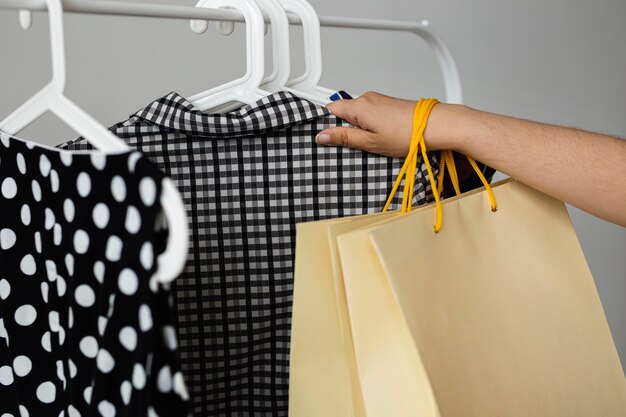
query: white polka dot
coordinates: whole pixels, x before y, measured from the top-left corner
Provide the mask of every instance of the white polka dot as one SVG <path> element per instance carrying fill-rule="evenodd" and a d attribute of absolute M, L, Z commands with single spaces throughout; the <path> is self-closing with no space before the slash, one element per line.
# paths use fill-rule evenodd
<path fill-rule="evenodd" d="M 16 310 L 14 315 L 16 323 L 22 326 L 28 326 L 32 324 L 36 320 L 37 314 L 36 309 L 31 305 L 27 304 L 20 307 Z"/>
<path fill-rule="evenodd" d="M 48 352 L 50 352 L 52 351 L 51 346 L 51 335 L 49 331 L 46 331 L 42 337 L 41 342 L 41 344 L 44 350 Z"/>
<path fill-rule="evenodd" d="M 75 214 L 75 207 L 73 201 L 68 198 L 69 199 L 65 199 L 63 207 L 65 219 L 66 219 L 69 224 L 73 221 Z"/>
<path fill-rule="evenodd" d="M 174 376 L 174 392 L 178 394 L 183 400 L 187 400 L 189 399 L 189 395 L 185 384 L 183 376 L 181 372 L 176 372 Z"/>
<path fill-rule="evenodd" d="M 90 404 L 92 395 L 92 389 L 94 389 L 90 386 L 84 390 L 83 396 L 87 404 Z"/>
<path fill-rule="evenodd" d="M 19 408 L 20 413 L 20 417 L 29 417 L 29 413 L 27 408 L 22 405 L 20 405 Z"/>
<path fill-rule="evenodd" d="M 6 177 L 2 183 L 1 187 L 1 191 L 4 198 L 8 199 L 12 199 L 17 193 L 17 185 L 14 179 L 10 177 Z"/>
<path fill-rule="evenodd" d="M 36 180 L 33 180 L 31 185 L 33 197 L 34 197 L 35 201 L 40 202 L 42 198 L 42 193 L 41 188 L 39 184 Z"/>
<path fill-rule="evenodd" d="M 0 318 L 0 338 L 2 338 L 6 339 L 7 347 L 8 345 L 8 335 L 4 326 L 4 322 L 2 318 Z"/>
<path fill-rule="evenodd" d="M 112 316 L 115 304 L 115 294 L 111 294 L 109 297 L 109 308 L 107 314 L 108 318 Z"/>
<path fill-rule="evenodd" d="M 86 336 L 80 341 L 79 345 L 80 349 L 84 356 L 91 358 L 95 358 L 98 353 L 98 344 L 96 339 L 92 336 Z"/>
<path fill-rule="evenodd" d="M 26 174 L 26 165 L 24 157 L 21 153 L 18 153 L 16 156 L 16 160 L 18 168 L 21 174 Z"/>
<path fill-rule="evenodd" d="M 13 370 L 17 376 L 22 377 L 28 375 L 32 368 L 32 362 L 27 356 L 21 355 L 16 357 L 13 361 Z"/>
<path fill-rule="evenodd" d="M 53 230 L 53 241 L 56 246 L 60 246 L 62 239 L 62 229 L 60 225 L 61 224 L 55 223 Z"/>
<path fill-rule="evenodd" d="M 0 384 L 7 386 L 13 384 L 14 380 L 13 369 L 9 366 L 4 366 L 0 367 Z"/>
<path fill-rule="evenodd" d="M 137 276 L 134 271 L 128 268 L 124 268 L 121 272 L 118 278 L 118 286 L 121 292 L 127 295 L 133 295 L 137 291 L 138 285 L 138 280 Z"/>
<path fill-rule="evenodd" d="M 68 307 L 68 326 L 70 329 L 73 328 L 74 320 L 74 316 L 72 306 Z"/>
<path fill-rule="evenodd" d="M 72 405 L 69 405 L 68 410 L 68 417 L 81 417 L 81 415 L 79 411 Z"/>
<path fill-rule="evenodd" d="M 77 303 L 81 306 L 86 308 L 90 307 L 94 304 L 95 300 L 95 293 L 89 285 L 85 284 L 81 284 L 76 288 L 75 293 L 75 299 Z"/>
<path fill-rule="evenodd" d="M 42 282 L 40 286 L 41 288 L 43 302 L 48 303 L 49 289 L 49 287 L 47 283 L 46 282 Z"/>
<path fill-rule="evenodd" d="M 158 278 L 156 272 L 149 280 L 149 287 L 152 292 L 156 294 L 158 291 L 160 283 L 159 284 Z"/>
<path fill-rule="evenodd" d="M 115 262 L 120 260 L 123 244 L 119 237 L 112 235 L 114 236 L 110 236 L 107 242 L 105 255 L 106 259 L 110 261 Z"/>
<path fill-rule="evenodd" d="M 108 320 L 106 317 L 100 316 L 98 319 L 98 331 L 100 336 L 103 336 L 106 330 L 106 325 L 107 327 Z"/>
<path fill-rule="evenodd" d="M 58 296 L 60 297 L 64 296 L 67 288 L 67 285 L 65 281 L 62 276 L 57 275 L 56 283 Z"/>
<path fill-rule="evenodd" d="M 56 281 L 58 277 L 56 264 L 51 260 L 46 260 L 45 263 L 47 274 L 48 280 L 52 282 Z"/>
<path fill-rule="evenodd" d="M 60 183 L 59 177 L 57 171 L 53 169 L 53 170 L 50 171 L 50 175 L 51 189 L 53 193 L 57 193 L 59 191 Z"/>
<path fill-rule="evenodd" d="M 96 261 L 94 264 L 94 269 L 93 267 L 95 277 L 98 281 L 99 283 L 103 283 L 105 270 L 105 266 L 103 262 L 101 261 Z"/>
<path fill-rule="evenodd" d="M 151 311 L 149 307 L 145 304 L 142 304 L 139 309 L 139 324 L 142 331 L 147 331 L 152 327 L 153 323 Z"/>
<path fill-rule="evenodd" d="M 148 414 L 148 417 L 160 417 L 155 411 L 153 407 L 151 406 L 149 406 L 147 410 Z"/>
<path fill-rule="evenodd" d="M 172 389 L 173 382 L 170 367 L 166 365 L 159 371 L 157 379 L 157 386 L 159 390 L 163 393 L 169 393 Z"/>
<path fill-rule="evenodd" d="M 111 191 L 114 198 L 117 202 L 123 202 L 126 197 L 126 185 L 122 177 L 115 175 L 111 182 Z"/>
<path fill-rule="evenodd" d="M 96 226 L 101 229 L 104 229 L 107 225 L 109 221 L 110 215 L 108 207 L 102 203 L 98 203 L 94 208 L 92 215 L 93 221 Z"/>
<path fill-rule="evenodd" d="M 9 297 L 11 291 L 11 287 L 9 283 L 6 279 L 0 279 L 0 299 L 5 300 Z"/>
<path fill-rule="evenodd" d="M 65 262 L 66 268 L 70 276 L 73 276 L 74 272 L 74 256 L 68 253 L 65 257 Z"/>
<path fill-rule="evenodd" d="M 0 416 L 1 417 L 14 417 L 13 415 L 8 413 L 5 413 Z"/>
<path fill-rule="evenodd" d="M 83 230 L 80 229 L 75 232 L 73 241 L 75 250 L 77 254 L 82 254 L 86 253 L 89 247 L 90 241 L 88 234 Z"/>
<path fill-rule="evenodd" d="M 35 232 L 34 236 L 35 244 L 36 251 L 39 253 L 42 253 L 42 243 L 41 236 L 40 232 Z"/>
<path fill-rule="evenodd" d="M 144 388 L 146 380 L 146 375 L 144 369 L 142 365 L 138 363 L 134 365 L 132 377 L 132 382 L 135 389 L 140 390 Z"/>
<path fill-rule="evenodd" d="M 128 161 L 128 169 L 130 173 L 134 173 L 136 166 L 137 161 L 139 160 L 141 156 L 141 152 L 134 152 L 129 156 Z"/>
<path fill-rule="evenodd" d="M 29 206 L 26 204 L 24 204 L 21 209 L 21 220 L 23 224 L 27 226 L 30 224 L 31 220 L 31 214 Z"/>
<path fill-rule="evenodd" d="M 70 359 L 69 358 L 68 362 L 70 374 L 70 378 L 74 379 L 77 375 L 77 368 L 73 361 Z"/>
<path fill-rule="evenodd" d="M 125 405 L 128 405 L 130 401 L 130 398 L 132 390 L 132 386 L 130 382 L 128 381 L 123 381 L 120 387 L 120 393 L 123 401 Z"/>
<path fill-rule="evenodd" d="M 59 380 L 63 382 L 63 386 L 65 389 L 66 384 L 66 380 L 64 372 L 63 362 L 61 360 L 57 360 L 56 363 L 56 368 L 57 376 L 59 379 Z"/>
<path fill-rule="evenodd" d="M 59 332 L 60 326 L 60 320 L 59 313 L 56 311 L 50 311 L 48 316 L 49 322 L 49 327 L 51 331 L 55 332 Z"/>
<path fill-rule="evenodd" d="M 20 264 L 20 268 L 22 272 L 26 275 L 31 276 L 35 274 L 37 269 L 35 261 L 33 256 L 29 254 L 25 256 L 21 260 Z"/>
<path fill-rule="evenodd" d="M 125 222 L 125 226 L 127 231 L 132 234 L 136 234 L 140 230 L 141 224 L 141 217 L 139 211 L 133 206 L 129 206 L 127 210 Z"/>
<path fill-rule="evenodd" d="M 100 371 L 105 374 L 109 373 L 113 370 L 115 366 L 115 362 L 113 358 L 108 351 L 104 350 L 105 349 L 101 349 L 98 353 L 97 360 L 97 366 Z"/>
<path fill-rule="evenodd" d="M 140 260 L 141 264 L 144 269 L 149 270 L 153 265 L 154 260 L 154 256 L 152 244 L 148 241 L 143 244 L 140 253 Z"/>
<path fill-rule="evenodd" d="M 155 201 L 156 197 L 156 185 L 153 179 L 148 177 L 144 177 L 140 182 L 139 187 L 140 196 L 144 205 L 149 207 L 153 205 Z"/>
<path fill-rule="evenodd" d="M 102 416 L 103 417 L 115 417 L 116 411 L 116 410 L 113 404 L 105 400 L 102 400 L 98 405 L 98 410 Z"/>
<path fill-rule="evenodd" d="M 54 213 L 50 208 L 46 208 L 45 211 L 45 219 L 44 226 L 46 230 L 51 230 L 53 227 L 55 223 L 56 219 Z"/>
<path fill-rule="evenodd" d="M 63 327 L 60 327 L 58 332 L 59 342 L 60 345 L 63 345 L 65 340 L 65 331 Z"/>
<path fill-rule="evenodd" d="M 36 391 L 37 398 L 44 403 L 51 403 L 55 400 L 56 396 L 56 389 L 55 385 L 51 382 L 47 381 L 39 385 Z"/>
<path fill-rule="evenodd" d="M 68 167 L 72 164 L 72 156 L 71 152 L 65 151 L 61 151 L 60 154 L 60 158 L 63 164 Z"/>
<path fill-rule="evenodd" d="M 10 229 L 6 228 L 1 230 L 0 231 L 0 248 L 4 250 L 7 250 L 13 247 L 16 241 L 16 234 Z"/>
<path fill-rule="evenodd" d="M 7 134 L 0 132 L 0 142 L 7 148 L 9 148 L 10 144 L 9 136 Z"/>
<path fill-rule="evenodd" d="M 51 165 L 50 160 L 46 157 L 47 156 L 42 154 L 40 157 L 40 161 L 39 166 L 42 176 L 47 177 L 49 174 L 51 169 Z"/>
<path fill-rule="evenodd" d="M 80 196 L 83 197 L 87 197 L 89 194 L 91 190 L 91 180 L 89 176 L 89 175 L 84 172 L 82 172 L 78 175 L 77 180 L 77 190 Z"/>
<path fill-rule="evenodd" d="M 122 345 L 129 351 L 133 351 L 136 347 L 137 343 L 137 333 L 132 327 L 126 326 L 120 330 L 119 336 L 119 340 Z"/>
<path fill-rule="evenodd" d="M 173 326 L 169 325 L 165 325 L 162 329 L 162 334 L 164 342 L 168 349 L 174 351 L 177 347 L 177 341 L 176 332 Z"/>
<path fill-rule="evenodd" d="M 90 158 L 92 165 L 98 170 L 102 170 L 105 168 L 106 162 L 106 155 L 102 153 L 97 152 L 93 152 L 92 154 L 91 152 Z"/>

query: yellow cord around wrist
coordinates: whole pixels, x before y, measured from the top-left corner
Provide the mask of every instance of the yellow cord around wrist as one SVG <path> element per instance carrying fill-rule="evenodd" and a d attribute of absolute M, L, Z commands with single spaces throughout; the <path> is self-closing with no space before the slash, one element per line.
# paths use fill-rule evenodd
<path fill-rule="evenodd" d="M 382 212 L 387 211 L 395 194 L 404 179 L 401 213 L 411 212 L 417 165 L 420 153 L 426 167 L 436 207 L 436 218 L 434 226 L 435 233 L 439 232 L 442 226 L 443 216 L 441 201 L 441 195 L 446 168 L 449 172 L 452 184 L 456 194 L 461 195 L 459 181 L 452 151 L 448 150 L 441 151 L 439 177 L 436 185 L 431 165 L 429 161 L 425 144 L 424 133 L 431 111 L 440 101 L 431 98 L 419 100 L 415 108 L 413 122 L 413 131 L 408 155 L 399 173 Z M 470 163 L 488 192 L 492 211 L 496 211 L 497 205 L 492 189 L 476 163 L 471 157 L 467 156 Z"/>

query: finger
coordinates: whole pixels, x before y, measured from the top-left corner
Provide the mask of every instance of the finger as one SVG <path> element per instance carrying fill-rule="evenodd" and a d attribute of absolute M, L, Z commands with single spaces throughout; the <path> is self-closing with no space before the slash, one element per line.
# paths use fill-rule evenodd
<path fill-rule="evenodd" d="M 348 121 L 351 125 L 359 126 L 356 107 L 358 103 L 357 99 L 342 99 L 330 103 L 326 106 L 329 111 L 334 115 L 339 118 Z"/>
<path fill-rule="evenodd" d="M 335 127 L 324 130 L 316 136 L 316 143 L 327 146 L 338 146 L 361 150 L 369 152 L 375 152 L 376 136 L 371 132 L 357 128 L 345 127 Z"/>

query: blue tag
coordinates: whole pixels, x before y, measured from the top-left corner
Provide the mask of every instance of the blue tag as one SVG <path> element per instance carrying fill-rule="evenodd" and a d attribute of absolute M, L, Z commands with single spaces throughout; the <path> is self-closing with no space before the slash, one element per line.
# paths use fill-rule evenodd
<path fill-rule="evenodd" d="M 331 95 L 330 100 L 334 102 L 335 101 L 345 99 L 353 99 L 353 97 L 351 96 L 346 92 L 342 90 L 341 90 Z"/>

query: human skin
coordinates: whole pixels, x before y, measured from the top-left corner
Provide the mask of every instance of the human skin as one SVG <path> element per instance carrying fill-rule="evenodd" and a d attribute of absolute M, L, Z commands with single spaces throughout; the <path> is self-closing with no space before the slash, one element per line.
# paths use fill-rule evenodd
<path fill-rule="evenodd" d="M 481 111 L 462 105 L 439 103 L 432 111 L 423 136 L 428 150 L 452 150 L 472 157 L 534 188 L 605 220 L 626 227 L 626 140 L 602 134 L 514 118 Z M 399 99 L 369 92 L 353 100 L 340 100 L 327 105 L 330 112 L 356 126 L 330 128 L 319 133 L 316 139 L 318 143 L 327 146 L 343 146 L 394 157 L 404 157 L 408 152 L 412 131 L 412 122 L 416 101 Z"/>

